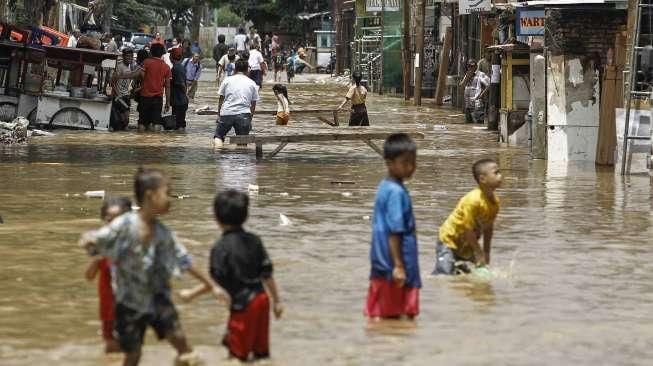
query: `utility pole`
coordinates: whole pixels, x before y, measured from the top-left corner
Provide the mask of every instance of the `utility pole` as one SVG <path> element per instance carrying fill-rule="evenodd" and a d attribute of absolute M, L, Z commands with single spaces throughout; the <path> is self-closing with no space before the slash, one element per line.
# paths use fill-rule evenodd
<path fill-rule="evenodd" d="M 403 43 L 402 47 L 403 65 L 403 91 L 405 100 L 410 100 L 410 93 L 409 91 L 410 87 L 411 65 L 411 54 L 410 23 L 410 6 L 411 0 L 403 0 L 402 8 L 403 14 Z"/>
<path fill-rule="evenodd" d="M 379 95 L 383 95 L 383 85 L 384 71 L 383 73 L 384 65 L 384 50 L 385 46 L 384 42 L 385 26 L 384 27 L 385 8 L 386 0 L 382 0 L 381 15 L 380 25 L 381 33 L 380 67 L 379 73 L 380 77 L 379 84 L 379 92 L 378 90 Z M 373 62 L 371 65 L 373 70 Z"/>
<path fill-rule="evenodd" d="M 423 73 L 423 68 L 422 66 L 424 62 L 423 58 L 424 54 L 424 34 L 425 12 L 426 0 L 417 0 L 418 2 L 416 18 L 416 31 L 415 72 L 415 100 L 414 102 L 416 106 L 420 106 L 421 104 L 422 85 Z"/>

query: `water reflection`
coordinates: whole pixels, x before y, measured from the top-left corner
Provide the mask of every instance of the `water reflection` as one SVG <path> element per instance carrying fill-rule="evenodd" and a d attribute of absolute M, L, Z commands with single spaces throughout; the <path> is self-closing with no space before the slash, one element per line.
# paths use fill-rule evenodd
<path fill-rule="evenodd" d="M 83 198 L 84 191 L 105 189 L 110 195 L 131 195 L 133 173 L 140 164 L 163 168 L 171 178 L 173 192 L 185 198 L 174 200 L 172 212 L 163 219 L 189 248 L 200 268 L 205 268 L 210 247 L 219 234 L 212 216 L 211 203 L 216 190 L 231 187 L 244 190 L 251 184 L 260 186 L 258 195 L 253 198 L 248 227 L 262 237 L 271 255 L 288 313 L 285 319 L 272 323 L 272 365 L 473 364 L 647 364 L 653 353 L 645 340 L 653 338 L 653 330 L 646 321 L 653 296 L 653 256 L 650 178 L 637 175 L 624 180 L 605 169 L 579 164 L 560 166 L 529 160 L 526 151 L 497 145 L 497 135 L 465 125 L 456 111 L 400 106 L 404 101 L 372 95 L 369 99 L 370 119 L 375 128 L 423 131 L 426 138 L 418 143 L 418 170 L 408 186 L 413 199 L 420 243 L 421 268 L 428 272 L 432 267 L 437 230 L 459 199 L 475 185 L 470 173 L 471 162 L 485 156 L 499 159 L 506 183 L 498 192 L 502 202 L 493 240 L 492 268 L 498 275 L 485 282 L 466 277 L 440 280 L 424 277 L 420 316 L 414 324 L 384 323 L 377 329 L 368 329 L 362 314 L 369 272 L 370 217 L 376 187 L 384 172 L 384 162 L 365 145 L 356 143 L 291 144 L 274 159 L 256 163 L 252 149 L 215 154 L 209 146 L 216 118 L 190 115 L 187 133 L 121 134 L 70 132 L 22 146 L 0 146 L 0 211 L 5 223 L 0 226 L 0 364 L 116 365 L 120 362 L 102 356 L 98 329 L 96 287 L 81 278 L 87 260 L 74 244 L 80 232 L 98 226 L 99 201 Z M 227 354 L 218 345 L 228 313 L 208 296 L 190 304 L 177 304 L 188 337 L 211 364 L 223 364 Z M 342 99 L 343 87 L 291 84 L 292 109 L 334 106 Z M 168 364 L 174 355 L 172 349 L 148 336 L 142 365 Z M 291 127 L 301 131 L 322 131 L 326 127 L 314 119 L 295 116 Z M 205 85 L 197 92 L 202 104 L 215 104 L 215 85 Z M 274 131 L 274 120 L 265 116 L 255 116 L 255 131 Z M 175 288 L 194 285 L 189 278 L 174 281 Z M 279 213 L 291 219 L 292 225 L 280 226 Z M 270 88 L 263 88 L 264 100 L 273 101 Z"/>

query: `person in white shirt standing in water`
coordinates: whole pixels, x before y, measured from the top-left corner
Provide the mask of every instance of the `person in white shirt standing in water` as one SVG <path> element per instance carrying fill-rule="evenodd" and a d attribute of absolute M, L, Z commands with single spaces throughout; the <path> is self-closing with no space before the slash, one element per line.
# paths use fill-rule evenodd
<path fill-rule="evenodd" d="M 248 61 L 241 59 L 236 62 L 235 69 L 236 74 L 225 79 L 220 86 L 218 93 L 219 95 L 219 114 L 216 131 L 214 137 L 214 147 L 217 149 L 223 146 L 225 137 L 230 130 L 234 127 L 236 135 L 248 135 L 251 130 L 252 117 L 255 111 L 256 105 L 259 98 L 257 85 L 251 79 L 246 76 L 248 69 Z"/>
<path fill-rule="evenodd" d="M 252 45 L 250 50 L 248 62 L 249 66 L 249 76 L 256 84 L 259 88 L 261 87 L 265 70 L 265 62 L 263 57 L 261 53 L 256 45 Z"/>
<path fill-rule="evenodd" d="M 237 36 L 234 36 L 234 42 L 236 45 L 236 49 L 239 55 L 242 56 L 242 54 L 246 51 L 246 47 L 248 39 L 247 34 L 246 36 L 245 31 L 243 28 L 239 28 Z"/>

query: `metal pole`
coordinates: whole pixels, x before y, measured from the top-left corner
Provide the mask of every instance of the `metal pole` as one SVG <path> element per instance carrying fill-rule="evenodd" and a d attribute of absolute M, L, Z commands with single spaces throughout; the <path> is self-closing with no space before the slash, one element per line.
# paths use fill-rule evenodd
<path fill-rule="evenodd" d="M 627 95 L 626 112 L 624 129 L 622 154 L 621 169 L 621 176 L 625 175 L 626 171 L 626 165 L 629 142 L 630 124 L 630 117 L 632 98 L 632 91 L 635 85 L 638 61 L 637 60 L 637 47 L 639 44 L 640 27 L 641 15 L 641 7 L 637 5 L 637 14 L 635 26 L 635 36 L 631 50 L 630 71 L 630 81 L 627 90 Z"/>
<path fill-rule="evenodd" d="M 421 103 L 423 72 L 424 42 L 424 34 L 425 12 L 426 0 L 418 0 L 416 23 L 416 52 L 415 56 L 416 60 L 415 64 L 415 105 L 420 107 Z"/>
<path fill-rule="evenodd" d="M 381 31 L 381 39 L 380 62 L 379 79 L 380 79 L 378 92 L 381 96 L 383 93 L 383 83 L 384 71 L 383 73 L 384 65 L 384 46 L 385 46 L 384 42 L 385 26 L 384 27 L 385 8 L 386 0 L 382 0 L 381 21 L 380 25 Z"/>

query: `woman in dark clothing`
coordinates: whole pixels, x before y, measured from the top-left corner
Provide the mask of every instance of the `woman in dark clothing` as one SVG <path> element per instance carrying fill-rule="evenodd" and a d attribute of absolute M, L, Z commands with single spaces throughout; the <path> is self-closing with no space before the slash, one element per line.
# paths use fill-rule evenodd
<path fill-rule="evenodd" d="M 181 61 L 182 59 L 182 50 L 179 48 L 174 48 L 170 50 L 171 56 L 171 61 L 173 62 L 172 75 L 172 91 L 171 95 L 172 99 L 172 113 L 175 117 L 176 129 L 183 132 L 186 127 L 186 114 L 188 107 L 188 101 L 186 85 L 186 71 Z"/>
<path fill-rule="evenodd" d="M 362 75 L 359 71 L 355 71 L 352 76 L 355 84 L 351 86 L 347 93 L 343 102 L 337 109 L 341 111 L 345 104 L 350 101 L 352 105 L 350 115 L 349 126 L 369 126 L 369 120 L 365 103 L 366 99 L 367 91 L 365 87 L 361 85 Z"/>

